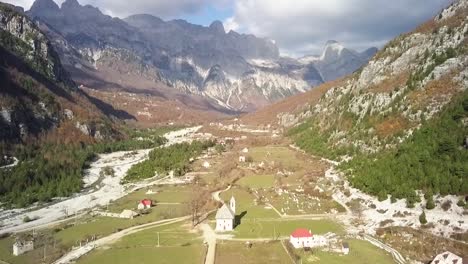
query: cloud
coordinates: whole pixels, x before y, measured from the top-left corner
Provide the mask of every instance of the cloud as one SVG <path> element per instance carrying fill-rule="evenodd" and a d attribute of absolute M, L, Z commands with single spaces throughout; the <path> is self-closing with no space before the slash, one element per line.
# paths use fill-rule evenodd
<path fill-rule="evenodd" d="M 115 16 L 124 17 L 134 14 L 140 14 L 142 13 L 151 14 L 165 18 L 173 18 L 182 16 L 195 14 L 206 8 L 209 5 L 217 6 L 221 7 L 231 0 L 155 0 L 136 0 L 132 1 L 124 0 L 78 0 L 80 4 L 85 5 L 89 4 L 99 8 L 104 13 Z M 21 6 L 25 8 L 26 10 L 30 8 L 34 0 L 2 0 L 2 1 Z M 66 0 L 53 0 L 59 5 Z"/>
<path fill-rule="evenodd" d="M 300 55 L 308 53 L 319 53 L 326 41 L 332 39 L 343 42 L 346 46 L 360 50 L 373 46 L 380 47 L 389 40 L 402 33 L 410 30 L 433 16 L 445 6 L 449 5 L 453 0 L 395 0 L 391 1 L 385 0 L 316 0 L 236 0 L 233 16 L 225 20 L 226 27 L 234 25 L 236 29 L 243 32 L 252 33 L 259 36 L 275 39 L 278 45 L 284 53 Z"/>
<path fill-rule="evenodd" d="M 332 39 L 342 42 L 345 46 L 359 50 L 374 46 L 381 47 L 388 41 L 401 33 L 409 31 L 433 16 L 445 6 L 449 4 L 454 0 L 304 0 L 132 0 L 77 0 L 82 4 L 90 4 L 98 7 L 105 13 L 112 16 L 125 17 L 132 14 L 145 13 L 156 15 L 165 19 L 184 18 L 200 23 L 209 24 L 208 20 L 223 19 L 226 30 L 233 30 L 245 33 L 249 33 L 275 40 L 283 53 L 296 56 L 319 53 L 326 41 Z M 25 7 L 27 10 L 31 5 L 33 0 L 1 0 Z M 65 0 L 53 0 L 60 4 Z"/>

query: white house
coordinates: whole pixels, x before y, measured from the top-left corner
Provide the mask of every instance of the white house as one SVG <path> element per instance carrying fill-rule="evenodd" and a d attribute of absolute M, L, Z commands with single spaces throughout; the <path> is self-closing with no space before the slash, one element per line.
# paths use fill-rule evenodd
<path fill-rule="evenodd" d="M 152 207 L 152 205 L 153 205 L 151 200 L 149 199 L 143 199 L 145 200 L 141 200 L 138 204 L 137 209 L 140 210 L 148 209 Z"/>
<path fill-rule="evenodd" d="M 242 151 L 242 153 L 249 153 L 249 149 L 248 148 L 244 148 Z"/>
<path fill-rule="evenodd" d="M 240 156 L 239 158 L 239 162 L 244 163 L 246 162 L 246 157 L 244 156 Z"/>
<path fill-rule="evenodd" d="M 227 231 L 231 231 L 234 229 L 235 225 L 235 221 L 236 203 L 234 197 L 232 197 L 229 203 L 229 207 L 227 204 L 223 204 L 223 206 L 219 209 L 218 210 L 216 214 L 216 231 L 221 232 Z"/>
<path fill-rule="evenodd" d="M 448 251 L 445 252 L 440 254 L 435 257 L 431 264 L 463 264 L 464 262 L 462 258 Z"/>
<path fill-rule="evenodd" d="M 314 236 L 309 230 L 302 228 L 297 228 L 290 236 L 290 242 L 294 247 L 295 248 L 304 248 L 308 247 L 308 248 L 325 246 L 327 243 L 325 237 L 321 236 Z"/>
<path fill-rule="evenodd" d="M 13 245 L 13 255 L 18 256 L 30 251 L 34 250 L 34 245 L 33 241 L 23 241 L 17 240 Z"/>
<path fill-rule="evenodd" d="M 342 245 L 342 251 L 344 255 L 348 255 L 350 250 L 349 245 L 349 243 L 347 242 L 343 242 Z"/>
<path fill-rule="evenodd" d="M 210 164 L 208 161 L 206 161 L 203 163 L 203 167 L 206 168 L 210 168 L 211 165 Z"/>

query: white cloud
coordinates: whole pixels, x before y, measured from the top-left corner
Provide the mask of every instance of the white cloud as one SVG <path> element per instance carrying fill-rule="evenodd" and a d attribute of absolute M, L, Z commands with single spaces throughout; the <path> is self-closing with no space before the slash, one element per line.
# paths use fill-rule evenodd
<path fill-rule="evenodd" d="M 232 30 L 237 32 L 240 26 L 235 20 L 234 17 L 230 17 L 223 22 L 224 26 L 226 32 L 228 32 Z"/>
<path fill-rule="evenodd" d="M 233 30 L 273 39 L 284 53 L 296 55 L 319 53 L 326 41 L 332 39 L 342 42 L 349 47 L 361 50 L 373 46 L 380 47 L 388 41 L 399 34 L 410 30 L 434 15 L 443 7 L 454 0 L 311 0 L 132 0 L 77 0 L 82 4 L 90 4 L 98 7 L 105 13 L 113 16 L 124 17 L 132 14 L 147 13 L 159 16 L 163 18 L 182 18 L 187 15 L 195 15 L 208 6 L 214 6 L 220 10 L 229 10 L 233 7 L 233 15 L 223 21 L 227 31 Z M 0 0 L 22 6 L 28 9 L 34 0 Z M 65 0 L 53 0 L 60 4 Z"/>
<path fill-rule="evenodd" d="M 226 0 L 219 1 L 213 0 L 156 0 L 158 1 L 150 0 L 135 0 L 131 1 L 125 0 L 77 0 L 80 4 L 85 5 L 89 4 L 98 8 L 106 14 L 122 17 L 134 14 L 139 14 L 144 13 L 156 15 L 165 18 L 170 18 L 189 14 L 193 14 L 203 9 L 209 4 L 221 4 L 226 2 Z M 2 1 L 23 7 L 27 10 L 30 8 L 34 1 L 35 0 L 2 0 Z M 54 0 L 57 4 L 61 5 L 65 0 Z"/>
<path fill-rule="evenodd" d="M 375 45 L 379 47 L 397 35 L 410 30 L 431 17 L 452 1 L 452 0 L 366 0 L 274 0 L 236 0 L 234 15 L 226 20 L 225 24 L 236 25 L 238 30 L 256 35 L 275 39 L 284 52 L 290 54 L 318 53 L 328 39 L 334 39 L 342 42 L 347 46 L 361 50 Z"/>
<path fill-rule="evenodd" d="M 26 10 L 30 8 L 30 7 L 34 1 L 35 0 L 3 0 L 1 1 L 7 3 L 12 4 L 18 6 L 20 6 L 26 9 Z"/>

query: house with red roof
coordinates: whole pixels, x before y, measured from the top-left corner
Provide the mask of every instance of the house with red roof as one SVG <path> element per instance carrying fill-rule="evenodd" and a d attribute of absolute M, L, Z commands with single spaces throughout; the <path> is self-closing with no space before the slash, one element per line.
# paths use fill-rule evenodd
<path fill-rule="evenodd" d="M 308 248 L 324 246 L 327 244 L 325 237 L 321 236 L 313 235 L 310 230 L 308 230 L 304 228 L 297 228 L 290 236 L 290 242 L 294 247 L 295 248 Z"/>
<path fill-rule="evenodd" d="M 152 204 L 152 200 L 148 199 L 144 199 L 143 201 L 142 199 L 138 205 L 138 210 L 148 209 L 152 207 L 153 203 Z"/>

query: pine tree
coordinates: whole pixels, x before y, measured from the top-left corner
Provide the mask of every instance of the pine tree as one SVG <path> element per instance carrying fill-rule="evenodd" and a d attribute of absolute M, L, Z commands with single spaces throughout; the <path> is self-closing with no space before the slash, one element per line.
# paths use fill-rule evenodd
<path fill-rule="evenodd" d="M 426 209 L 430 210 L 435 208 L 435 204 L 433 199 L 431 195 L 427 200 L 426 207 Z"/>
<path fill-rule="evenodd" d="M 420 223 L 424 225 L 428 223 L 427 222 L 425 211 L 423 211 L 421 215 L 420 214 L 419 219 Z"/>

